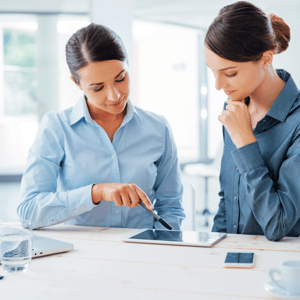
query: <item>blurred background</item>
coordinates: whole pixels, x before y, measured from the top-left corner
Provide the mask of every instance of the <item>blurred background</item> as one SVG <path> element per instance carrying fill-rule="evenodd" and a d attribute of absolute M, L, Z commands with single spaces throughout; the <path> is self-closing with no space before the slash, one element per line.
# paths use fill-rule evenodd
<path fill-rule="evenodd" d="M 226 95 L 215 90 L 213 74 L 207 69 L 204 57 L 203 46 L 204 37 L 208 27 L 223 6 L 233 3 L 233 1 L 219 0 L 206 1 L 202 0 L 56 0 L 49 1 L 34 0 L 0 0 L 0 220 L 17 217 L 16 208 L 20 202 L 19 197 L 20 181 L 26 165 L 28 151 L 34 140 L 41 119 L 45 113 L 51 110 L 59 111 L 74 105 L 81 96 L 81 92 L 70 79 L 70 74 L 65 61 L 65 46 L 67 41 L 74 32 L 92 22 L 105 25 L 113 29 L 122 39 L 128 52 L 132 89 L 131 98 L 135 105 L 165 116 L 171 124 L 177 145 L 183 180 L 194 187 L 189 190 L 185 204 L 190 212 L 192 228 L 199 230 L 210 230 L 213 216 L 217 211 L 219 199 L 218 194 L 219 190 L 218 173 L 222 151 L 222 129 L 217 117 L 222 110 Z M 262 1 L 249 1 L 260 7 L 267 13 L 276 13 L 286 21 L 291 28 L 291 42 L 288 51 L 275 58 L 274 67 L 285 69 L 291 73 L 296 83 L 300 84 L 300 72 L 298 59 L 300 44 L 299 20 L 300 0 L 266 0 Z M 209 209 L 211 214 L 203 215 L 203 209 Z M 195 201 L 190 200 L 194 192 Z"/>

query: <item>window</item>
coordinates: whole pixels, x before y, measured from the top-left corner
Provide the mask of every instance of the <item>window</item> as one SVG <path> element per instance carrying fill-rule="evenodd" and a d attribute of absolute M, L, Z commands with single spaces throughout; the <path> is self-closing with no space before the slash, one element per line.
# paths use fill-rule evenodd
<path fill-rule="evenodd" d="M 37 113 L 37 109 L 36 88 L 37 84 L 36 67 L 36 34 L 37 24 L 33 22 L 28 24 L 20 23 L 17 27 L 12 24 L 6 24 L 3 28 L 3 45 L 4 49 L 3 54 L 3 65 L 4 92 L 2 106 L 3 104 L 3 114 L 7 116 L 34 115 Z"/>
<path fill-rule="evenodd" d="M 28 151 L 34 140 L 38 127 L 39 121 L 45 112 L 52 110 L 59 111 L 75 104 L 82 92 L 70 81 L 70 76 L 65 57 L 65 45 L 70 36 L 76 31 L 90 22 L 88 16 L 64 15 L 3 14 L 0 13 L 0 56 L 0 170 L 0 174 L 21 174 L 24 170 L 27 159 Z M 46 69 L 49 56 L 54 53 L 55 67 L 50 66 L 50 70 Z M 48 96 L 54 89 L 56 97 Z M 51 45 L 51 53 L 46 53 Z M 48 110 L 48 102 L 52 105 Z"/>

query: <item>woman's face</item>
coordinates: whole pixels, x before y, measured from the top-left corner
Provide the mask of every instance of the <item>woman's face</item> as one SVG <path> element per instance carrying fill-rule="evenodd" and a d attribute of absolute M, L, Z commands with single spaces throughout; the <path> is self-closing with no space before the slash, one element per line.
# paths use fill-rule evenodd
<path fill-rule="evenodd" d="M 207 66 L 211 69 L 214 74 L 216 80 L 215 85 L 216 89 L 219 90 L 223 89 L 225 93 L 231 100 L 240 101 L 254 93 L 260 86 L 264 82 L 265 74 L 263 66 L 264 62 L 261 60 L 257 62 L 236 62 L 224 59 L 219 56 L 212 51 L 207 47 L 205 47 L 205 54 Z"/>
<path fill-rule="evenodd" d="M 85 66 L 78 70 L 78 74 L 80 78 L 79 88 L 84 92 L 88 100 L 87 101 L 89 109 L 96 113 L 97 113 L 97 108 L 111 114 L 119 114 L 124 111 L 128 98 L 130 92 L 130 88 L 127 63 L 119 60 L 108 60 L 110 61 L 94 62 L 90 62 Z"/>

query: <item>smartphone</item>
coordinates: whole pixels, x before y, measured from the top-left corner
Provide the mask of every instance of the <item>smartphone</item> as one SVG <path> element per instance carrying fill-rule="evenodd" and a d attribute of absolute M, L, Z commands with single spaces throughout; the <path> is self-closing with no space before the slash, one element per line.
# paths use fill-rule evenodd
<path fill-rule="evenodd" d="M 244 253 L 232 252 L 228 252 L 225 259 L 223 266 L 226 268 L 253 268 L 254 266 L 254 259 L 255 257 L 254 253 Z"/>

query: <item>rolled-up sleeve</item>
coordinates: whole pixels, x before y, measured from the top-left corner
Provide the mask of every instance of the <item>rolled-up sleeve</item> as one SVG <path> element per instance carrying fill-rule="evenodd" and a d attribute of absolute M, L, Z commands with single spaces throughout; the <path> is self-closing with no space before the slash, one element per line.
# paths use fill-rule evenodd
<path fill-rule="evenodd" d="M 91 191 L 92 185 L 85 186 L 69 191 L 57 191 L 57 180 L 63 159 L 65 154 L 64 149 L 64 138 L 60 124 L 55 112 L 50 112 L 43 117 L 35 140 L 29 152 L 27 166 L 21 182 L 21 198 L 22 202 L 17 209 L 20 218 L 32 221 L 33 228 L 37 228 L 51 225 L 63 222 L 91 209 L 95 206 L 92 201 L 91 196 Z"/>
<path fill-rule="evenodd" d="M 182 188 L 180 169 L 178 161 L 176 145 L 173 137 L 171 129 L 167 121 L 163 117 L 164 123 L 164 134 L 162 135 L 164 138 L 164 150 L 162 155 L 157 162 L 157 176 L 154 187 L 156 194 L 156 202 L 154 207 L 160 217 L 162 217 L 166 222 L 170 224 L 173 230 L 180 230 L 181 223 L 185 216 L 182 203 L 183 186 Z M 163 225 L 157 221 L 155 223 L 155 229 L 166 229 Z"/>

